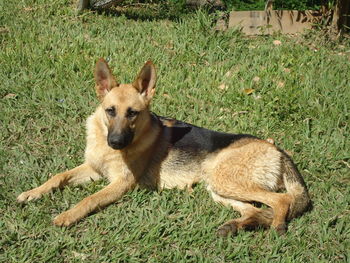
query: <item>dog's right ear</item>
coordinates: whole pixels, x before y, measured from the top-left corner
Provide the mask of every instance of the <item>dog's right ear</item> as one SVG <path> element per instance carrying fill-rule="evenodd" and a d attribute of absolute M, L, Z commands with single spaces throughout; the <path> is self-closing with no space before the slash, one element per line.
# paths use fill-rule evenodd
<path fill-rule="evenodd" d="M 117 84 L 116 80 L 111 71 L 106 61 L 102 58 L 100 58 L 97 62 L 95 68 L 94 74 L 96 86 L 95 87 L 97 95 L 100 100 L 102 100 L 107 93 L 114 87 L 118 85 Z"/>

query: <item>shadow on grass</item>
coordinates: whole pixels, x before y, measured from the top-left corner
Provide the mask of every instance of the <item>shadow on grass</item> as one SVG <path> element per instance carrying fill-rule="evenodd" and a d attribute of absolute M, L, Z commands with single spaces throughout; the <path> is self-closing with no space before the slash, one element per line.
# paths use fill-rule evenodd
<path fill-rule="evenodd" d="M 177 21 L 183 17 L 191 13 L 194 13 L 196 10 L 185 7 L 187 6 L 182 6 L 170 4 L 165 2 L 166 3 L 150 4 L 134 4 L 122 5 L 114 6 L 106 8 L 91 8 L 91 10 L 96 12 L 101 15 L 114 16 L 125 16 L 127 19 L 131 19 L 137 21 L 154 21 L 168 19 L 166 20 Z"/>
<path fill-rule="evenodd" d="M 220 11 L 224 11 L 226 9 L 224 7 L 216 6 L 192 6 L 186 5 L 184 1 L 175 2 L 167 1 L 161 1 L 157 3 L 135 3 L 121 4 L 108 7 L 92 8 L 90 9 L 102 15 L 119 16 L 124 16 L 128 19 L 139 21 L 150 21 L 165 20 L 178 21 L 182 18 L 188 15 L 196 13 L 199 9 L 210 14 L 220 10 Z"/>

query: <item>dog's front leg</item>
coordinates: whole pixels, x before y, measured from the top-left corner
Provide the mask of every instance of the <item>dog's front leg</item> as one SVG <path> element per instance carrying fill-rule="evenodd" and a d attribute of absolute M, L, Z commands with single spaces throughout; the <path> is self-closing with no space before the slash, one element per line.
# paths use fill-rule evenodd
<path fill-rule="evenodd" d="M 21 203 L 24 202 L 40 198 L 44 194 L 50 192 L 55 189 L 63 187 L 69 184 L 77 184 L 92 180 L 96 180 L 100 178 L 100 175 L 95 171 L 92 168 L 88 163 L 85 163 L 75 168 L 65 172 L 57 174 L 40 186 L 28 191 L 22 193 L 17 197 L 17 201 Z"/>
<path fill-rule="evenodd" d="M 69 210 L 60 214 L 54 219 L 53 223 L 58 226 L 68 226 L 78 221 L 86 216 L 90 213 L 98 209 L 106 206 L 116 201 L 122 197 L 126 192 L 130 190 L 135 186 L 136 182 L 132 175 L 125 175 L 117 178 L 107 186 L 103 189 L 96 193 L 84 199 L 75 206 Z"/>

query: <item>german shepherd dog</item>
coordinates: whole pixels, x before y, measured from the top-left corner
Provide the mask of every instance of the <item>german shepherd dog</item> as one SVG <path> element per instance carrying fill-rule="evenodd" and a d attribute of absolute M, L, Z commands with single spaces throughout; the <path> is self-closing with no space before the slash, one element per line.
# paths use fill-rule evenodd
<path fill-rule="evenodd" d="M 271 142 L 257 138 L 251 135 L 222 133 L 202 128 L 173 119 L 158 116 L 149 110 L 150 102 L 155 93 L 156 73 L 154 65 L 148 60 L 132 84 L 119 84 L 104 59 L 99 59 L 96 64 L 94 73 L 96 84 L 95 89 L 101 103 L 87 121 L 87 142 L 84 163 L 76 168 L 56 175 L 40 186 L 19 195 L 17 201 L 23 202 L 38 198 L 56 188 L 71 184 L 77 184 L 106 177 L 110 183 L 103 189 L 82 200 L 72 208 L 58 215 L 53 222 L 56 226 L 70 226 L 89 214 L 116 201 L 137 185 L 154 189 L 173 188 L 190 189 L 193 184 L 203 181 L 215 201 L 231 206 L 241 214 L 240 218 L 228 221 L 218 228 L 218 236 L 234 235 L 238 230 L 255 228 L 259 226 L 274 228 L 280 235 L 286 232 L 286 222 L 303 213 L 309 207 L 310 199 L 304 180 L 289 156 Z M 255 204 L 264 204 L 268 207 L 260 207 Z"/>

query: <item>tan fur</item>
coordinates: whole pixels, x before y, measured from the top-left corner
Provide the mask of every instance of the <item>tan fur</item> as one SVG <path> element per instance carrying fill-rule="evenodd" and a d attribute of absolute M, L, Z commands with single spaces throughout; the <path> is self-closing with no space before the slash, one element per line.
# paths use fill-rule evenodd
<path fill-rule="evenodd" d="M 98 60 L 95 70 L 96 92 L 101 104 L 87 120 L 87 141 L 84 164 L 66 172 L 56 175 L 40 186 L 19 195 L 17 201 L 22 202 L 39 198 L 46 193 L 69 184 L 77 184 L 106 177 L 111 183 L 100 191 L 84 199 L 71 209 L 57 216 L 53 223 L 59 226 L 69 226 L 96 210 L 116 201 L 125 193 L 137 185 L 158 189 L 165 188 L 190 188 L 197 182 L 204 181 L 214 200 L 229 206 L 241 213 L 241 217 L 227 222 L 219 228 L 218 234 L 223 236 L 241 229 L 250 229 L 259 226 L 267 227 L 271 225 L 281 234 L 287 229 L 285 222 L 305 211 L 310 201 L 303 179 L 288 155 L 276 147 L 272 138 L 266 141 L 254 138 L 237 139 L 228 146 L 213 153 L 197 152 L 194 156 L 180 150 L 172 149 L 168 139 L 170 135 L 157 123 L 153 121 L 149 111 L 149 104 L 154 94 L 156 78 L 154 66 L 151 62 L 147 62 L 132 84 L 119 84 L 104 60 Z M 121 149 L 110 146 L 109 134 L 122 134 L 125 130 L 133 132 L 132 141 Z M 172 120 L 163 119 L 163 126 L 171 127 L 176 123 Z M 253 205 L 257 202 L 269 206 L 269 208 L 258 208 Z M 131 108 L 137 112 L 137 116 L 130 115 Z"/>

